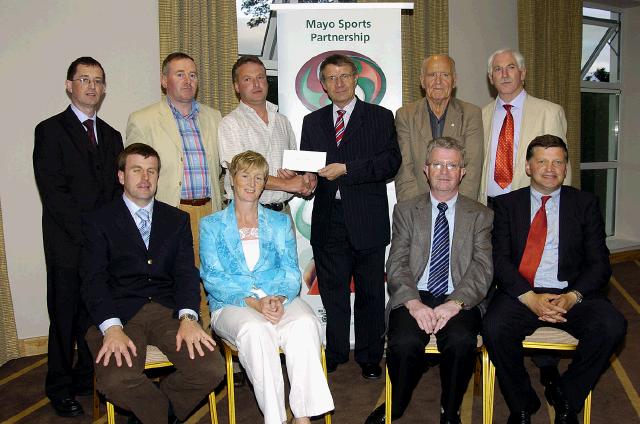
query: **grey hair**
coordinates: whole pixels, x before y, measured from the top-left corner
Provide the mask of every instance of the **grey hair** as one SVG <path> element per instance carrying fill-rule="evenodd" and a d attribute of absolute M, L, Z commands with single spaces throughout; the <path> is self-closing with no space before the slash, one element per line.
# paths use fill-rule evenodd
<path fill-rule="evenodd" d="M 429 159 L 432 152 L 435 148 L 452 149 L 458 151 L 462 162 L 461 168 L 465 168 L 467 163 L 466 162 L 466 151 L 464 145 L 458 140 L 453 137 L 442 137 L 436 138 L 430 141 L 429 142 L 426 149 L 426 153 L 425 164 L 429 164 Z"/>
<path fill-rule="evenodd" d="M 500 49 L 491 54 L 489 58 L 487 64 L 488 68 L 488 75 L 491 76 L 493 67 L 493 61 L 496 55 L 504 53 L 511 53 L 514 57 L 516 61 L 517 67 L 521 70 L 525 69 L 525 60 L 523 55 L 519 51 L 508 48 L 503 48 L 505 49 Z"/>

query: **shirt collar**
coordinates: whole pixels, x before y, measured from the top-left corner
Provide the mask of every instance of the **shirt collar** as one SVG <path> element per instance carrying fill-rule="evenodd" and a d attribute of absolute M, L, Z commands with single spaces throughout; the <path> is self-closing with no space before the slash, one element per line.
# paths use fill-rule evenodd
<path fill-rule="evenodd" d="M 153 197 L 147 206 L 140 207 L 127 197 L 125 193 L 123 193 L 122 198 L 130 213 L 135 218 L 137 210 L 144 209 L 149 212 L 150 219 L 152 219 L 154 202 Z"/>
<path fill-rule="evenodd" d="M 355 105 L 357 101 L 357 97 L 355 95 L 354 98 L 346 105 L 342 108 L 339 108 L 334 102 L 333 107 L 333 114 L 336 115 L 338 110 L 344 110 L 347 115 L 350 115 L 353 111 L 355 107 Z"/>
<path fill-rule="evenodd" d="M 543 201 L 541 199 L 544 195 L 536 190 L 532 187 L 530 185 L 530 190 L 532 198 L 536 199 L 539 202 Z M 559 187 L 559 188 L 552 192 L 553 193 L 547 194 L 552 197 L 551 198 L 550 200 L 555 200 L 559 196 L 561 191 L 561 187 Z"/>
<path fill-rule="evenodd" d="M 446 202 L 448 209 L 447 208 L 448 211 L 452 209 L 455 205 L 457 201 L 458 196 L 457 192 L 453 197 Z M 432 206 L 433 209 L 437 209 L 437 205 L 441 202 L 433 197 L 433 196 L 430 192 L 430 198 Z"/>
<path fill-rule="evenodd" d="M 82 123 L 83 123 L 88 119 L 94 120 L 94 124 L 97 117 L 97 114 L 94 112 L 93 116 L 88 116 L 74 105 L 75 104 L 71 103 L 71 108 L 74 113 L 80 121 Z"/>
<path fill-rule="evenodd" d="M 442 115 L 441 118 L 437 118 L 437 117 L 433 112 L 430 107 L 429 102 L 430 101 L 426 100 L 426 105 L 429 116 L 434 118 L 433 119 L 437 122 L 439 122 L 445 120 L 447 114 L 448 108 L 450 101 L 448 102 Z"/>
<path fill-rule="evenodd" d="M 242 101 L 240 101 L 238 106 L 242 111 L 256 113 L 254 109 L 253 108 Z M 278 110 L 278 106 L 268 101 L 266 101 L 266 108 L 268 113 L 276 113 Z"/>
<path fill-rule="evenodd" d="M 167 95 L 166 99 L 169 106 L 175 118 L 178 119 L 182 118 L 185 119 L 194 119 L 198 115 L 200 108 L 200 104 L 196 101 L 192 99 L 191 112 L 187 115 L 183 115 L 172 103 L 169 97 Z"/>
<path fill-rule="evenodd" d="M 513 108 L 517 109 L 522 110 L 523 106 L 525 100 L 527 95 L 526 90 L 523 89 L 512 101 L 508 103 L 503 101 L 499 96 L 497 97 L 496 108 L 497 109 L 501 109 L 505 104 L 509 104 L 513 106 Z"/>

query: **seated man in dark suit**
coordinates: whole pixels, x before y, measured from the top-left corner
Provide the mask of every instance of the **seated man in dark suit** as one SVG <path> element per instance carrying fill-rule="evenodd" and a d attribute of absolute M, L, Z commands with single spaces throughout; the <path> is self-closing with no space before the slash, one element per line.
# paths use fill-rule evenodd
<path fill-rule="evenodd" d="M 154 199 L 160 168 L 159 154 L 148 145 L 137 143 L 127 147 L 118 158 L 118 177 L 125 190 L 123 196 L 83 218 L 83 230 L 85 241 L 81 262 L 82 294 L 94 325 L 87 332 L 86 339 L 97 364 L 95 368 L 98 389 L 117 405 L 132 411 L 141 422 L 154 424 L 167 422 L 170 404 L 179 420 L 185 420 L 192 410 L 213 388 L 223 375 L 220 355 L 213 354 L 215 342 L 199 325 L 197 311 L 200 303 L 199 276 L 194 264 L 192 238 L 188 214 Z M 147 343 L 157 346 L 175 366 L 176 371 L 161 381 L 158 388 L 143 373 Z"/>
<path fill-rule="evenodd" d="M 421 377 L 425 364 L 424 350 L 431 337 L 437 335 L 437 346 L 441 353 L 440 372 L 442 389 L 440 423 L 460 423 L 459 411 L 463 397 L 473 370 L 477 336 L 481 327 L 481 305 L 490 287 L 492 276 L 491 241 L 492 211 L 485 206 L 458 193 L 458 189 L 465 172 L 465 152 L 463 143 L 449 137 L 442 137 L 430 141 L 426 147 L 426 163 L 423 168 L 429 183 L 429 193 L 398 203 L 393 213 L 393 234 L 389 256 L 386 266 L 390 299 L 387 306 L 388 326 L 387 364 L 392 385 L 392 419 L 402 416 Z M 385 423 L 385 405 L 381 404 L 368 418 L 366 424 Z"/>
<path fill-rule="evenodd" d="M 603 294 L 611 274 L 603 222 L 595 195 L 562 185 L 567 173 L 568 155 L 566 144 L 558 136 L 544 135 L 535 138 L 529 145 L 526 154 L 526 172 L 530 179 L 530 186 L 496 197 L 494 204 L 493 254 L 495 277 L 499 287 L 484 319 L 483 337 L 496 370 L 502 393 L 510 410 L 509 423 L 529 423 L 540 405 L 524 366 L 522 340 L 541 326 L 550 326 L 565 330 L 580 341 L 571 364 L 558 383 L 544 390 L 548 400 L 555 409 L 555 423 L 578 423 L 577 416 L 588 394 L 607 365 L 612 352 L 623 340 L 626 330 L 626 321 Z"/>

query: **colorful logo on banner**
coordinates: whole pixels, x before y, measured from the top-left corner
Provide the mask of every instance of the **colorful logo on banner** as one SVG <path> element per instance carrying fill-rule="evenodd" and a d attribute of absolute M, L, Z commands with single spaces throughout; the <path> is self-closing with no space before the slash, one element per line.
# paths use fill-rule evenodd
<path fill-rule="evenodd" d="M 370 58 L 364 55 L 353 51 L 342 50 L 326 51 L 313 57 L 303 65 L 297 74 L 295 83 L 296 93 L 298 97 L 308 110 L 314 111 L 323 107 L 331 103 L 322 86 L 319 76 L 319 71 L 320 65 L 325 58 L 333 54 L 342 54 L 350 57 L 356 65 L 359 75 L 357 83 L 364 95 L 364 101 L 375 104 L 379 104 L 384 97 L 386 90 L 386 78 L 383 71 L 377 63 Z"/>

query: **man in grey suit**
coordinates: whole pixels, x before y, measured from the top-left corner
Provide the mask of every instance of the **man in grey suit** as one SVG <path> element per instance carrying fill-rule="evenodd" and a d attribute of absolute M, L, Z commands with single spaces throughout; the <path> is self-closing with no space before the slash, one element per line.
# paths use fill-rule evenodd
<path fill-rule="evenodd" d="M 447 55 L 433 55 L 424 59 L 421 71 L 421 86 L 425 91 L 426 97 L 404 106 L 397 111 L 395 121 L 402 158 L 402 164 L 395 178 L 396 195 L 399 202 L 427 193 L 429 189 L 428 181 L 422 175 L 428 141 L 443 136 L 452 137 L 460 141 L 466 151 L 467 162 L 466 175 L 460 186 L 460 193 L 472 199 L 477 199 L 479 189 L 483 155 L 483 128 L 480 108 L 474 105 L 452 97 L 452 92 L 456 85 L 455 61 Z"/>
<path fill-rule="evenodd" d="M 482 303 L 486 296 L 492 279 L 491 234 L 493 215 L 492 210 L 458 193 L 458 188 L 465 174 L 465 151 L 461 142 L 449 137 L 441 137 L 428 142 L 424 170 L 429 182 L 429 193 L 397 204 L 393 216 L 393 232 L 390 252 L 386 267 L 390 298 L 387 308 L 388 337 L 387 348 L 387 364 L 393 388 L 392 401 L 392 419 L 402 416 L 425 369 L 424 349 L 431 336 L 436 336 L 438 349 L 441 353 L 440 369 L 442 393 L 440 423 L 460 423 L 459 411 L 463 396 L 473 371 L 474 353 L 481 324 Z M 366 424 L 384 423 L 384 403 L 368 417 Z"/>

